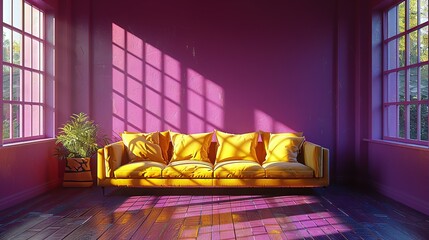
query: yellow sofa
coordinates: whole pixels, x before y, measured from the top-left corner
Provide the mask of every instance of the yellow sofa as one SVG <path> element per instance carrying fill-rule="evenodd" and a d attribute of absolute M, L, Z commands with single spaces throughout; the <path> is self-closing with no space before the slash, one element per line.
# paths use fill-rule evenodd
<path fill-rule="evenodd" d="M 210 161 L 201 161 L 187 160 L 164 163 L 153 161 L 137 161 L 131 162 L 127 153 L 127 146 L 121 141 L 110 144 L 98 150 L 97 161 L 97 180 L 98 186 L 105 187 L 113 186 L 128 187 L 193 187 L 226 187 L 230 188 L 239 187 L 319 187 L 329 186 L 329 150 L 311 142 L 305 140 L 300 147 L 296 162 L 273 162 L 262 164 L 266 158 L 266 147 L 262 141 L 257 142 L 255 149 L 258 162 L 239 159 L 231 161 L 221 162 L 216 161 L 216 154 L 220 144 L 211 141 L 208 150 L 208 157 Z M 173 144 L 169 143 L 167 153 L 170 160 L 173 154 Z"/>

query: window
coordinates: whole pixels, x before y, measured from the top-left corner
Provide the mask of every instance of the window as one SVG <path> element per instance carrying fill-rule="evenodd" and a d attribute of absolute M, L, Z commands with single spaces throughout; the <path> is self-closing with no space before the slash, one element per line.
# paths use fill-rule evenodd
<path fill-rule="evenodd" d="M 384 14 L 383 48 L 384 53 L 383 70 L 383 81 L 384 135 L 384 139 L 420 144 L 428 145 L 428 107 L 429 103 L 428 96 L 428 0 L 406 0 L 388 9 Z"/>
<path fill-rule="evenodd" d="M 3 35 L 2 68 L 3 73 L 1 85 L 2 91 L 1 93 L 2 127 L 1 135 L 2 143 L 8 143 L 42 138 L 46 136 L 45 118 L 47 114 L 46 91 L 47 80 L 52 79 L 53 75 L 46 70 L 45 60 L 46 47 L 52 48 L 46 40 L 45 27 L 45 21 L 46 17 L 44 11 L 29 3 L 19 0 L 3 0 L 3 20 L 2 25 Z"/>

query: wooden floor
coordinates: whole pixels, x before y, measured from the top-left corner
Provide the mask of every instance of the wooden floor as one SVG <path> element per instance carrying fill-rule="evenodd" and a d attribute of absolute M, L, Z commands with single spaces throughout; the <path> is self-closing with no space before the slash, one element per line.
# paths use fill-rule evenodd
<path fill-rule="evenodd" d="M 0 239 L 429 239 L 429 217 L 382 196 L 359 193 L 344 187 L 334 186 L 328 188 L 318 189 L 266 190 L 262 189 L 236 190 L 207 189 L 203 190 L 187 189 L 160 189 L 156 190 L 132 189 L 110 189 L 103 197 L 101 189 L 96 187 L 83 189 L 59 189 L 43 195 L 18 206 L 0 212 Z"/>

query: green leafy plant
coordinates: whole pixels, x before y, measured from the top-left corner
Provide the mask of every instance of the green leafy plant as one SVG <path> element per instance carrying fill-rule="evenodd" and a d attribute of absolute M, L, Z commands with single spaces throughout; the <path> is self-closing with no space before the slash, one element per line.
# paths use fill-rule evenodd
<path fill-rule="evenodd" d="M 80 113 L 78 114 L 73 114 L 68 122 L 63 125 L 63 127 L 59 128 L 60 131 L 57 137 L 56 144 L 57 144 L 56 155 L 58 159 L 75 158 L 81 158 L 90 157 L 96 153 L 99 147 L 97 143 L 99 139 L 98 134 L 99 128 L 97 124 L 90 120 L 88 116 L 84 113 Z M 106 138 L 104 138 L 105 143 L 106 142 Z"/>

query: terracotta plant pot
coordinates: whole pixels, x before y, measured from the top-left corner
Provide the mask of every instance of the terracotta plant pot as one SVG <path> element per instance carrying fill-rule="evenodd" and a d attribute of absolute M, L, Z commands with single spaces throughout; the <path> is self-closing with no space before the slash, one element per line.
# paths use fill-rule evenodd
<path fill-rule="evenodd" d="M 63 187 L 91 187 L 93 184 L 90 165 L 90 158 L 67 158 L 66 163 L 63 182 Z"/>

